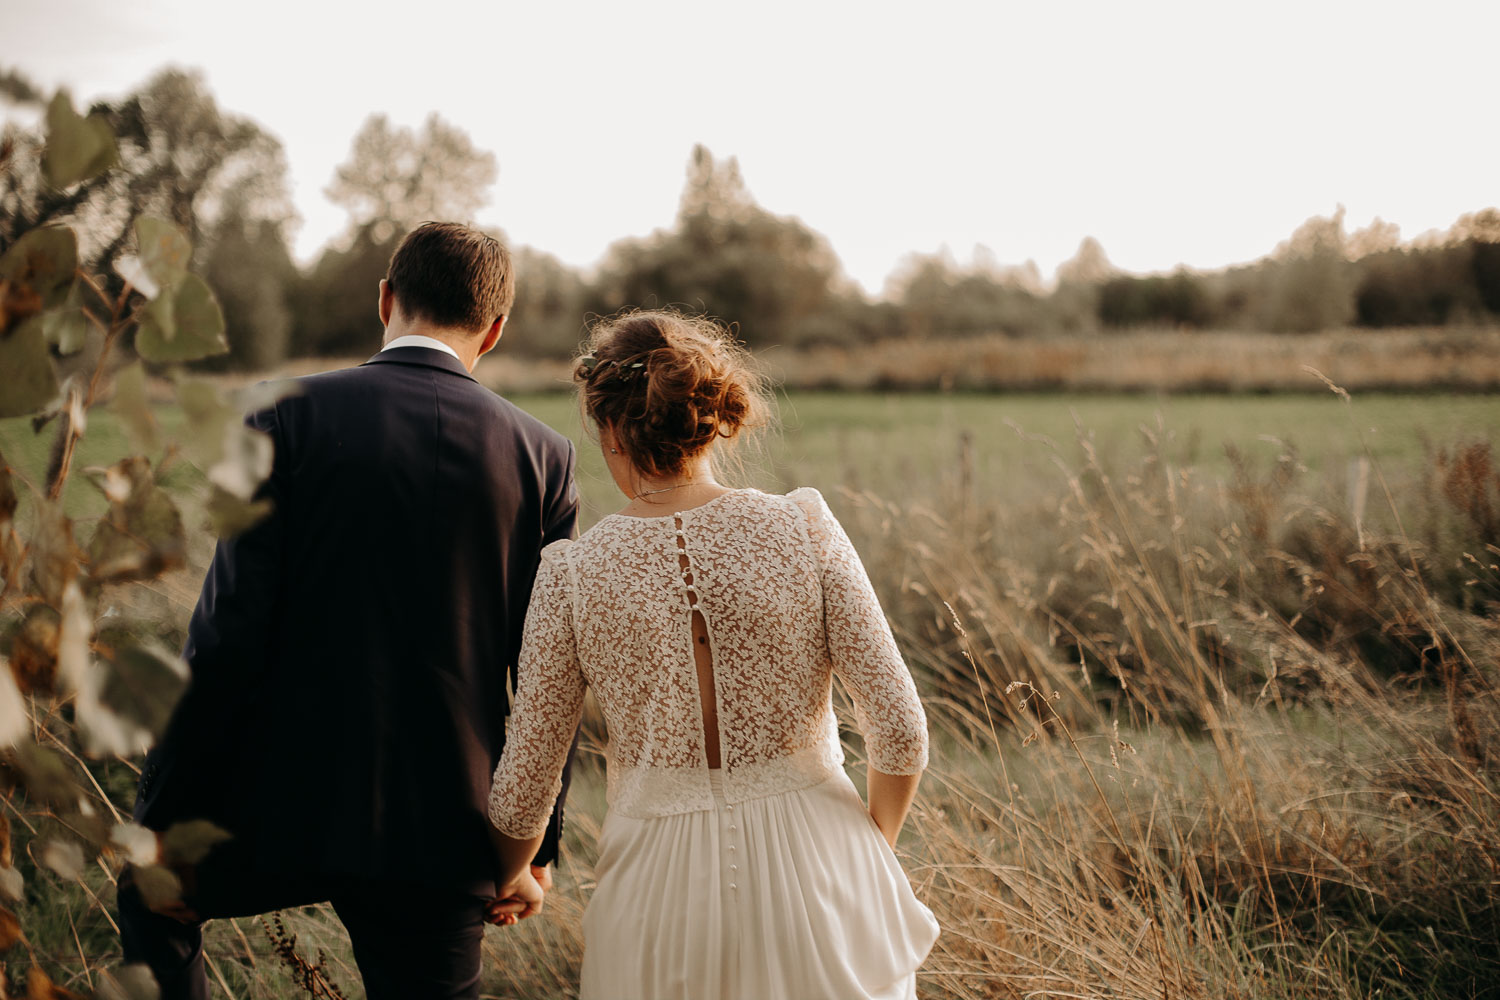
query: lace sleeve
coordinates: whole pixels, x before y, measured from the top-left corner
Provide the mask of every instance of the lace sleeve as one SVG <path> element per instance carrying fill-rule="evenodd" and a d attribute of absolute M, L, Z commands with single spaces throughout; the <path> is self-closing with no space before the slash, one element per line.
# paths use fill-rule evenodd
<path fill-rule="evenodd" d="M 488 806 L 490 820 L 501 833 L 517 839 L 528 839 L 544 832 L 561 788 L 561 773 L 581 715 L 586 684 L 577 656 L 573 626 L 571 584 L 566 555 L 567 540 L 545 547 L 527 612 L 518 667 L 519 685 L 508 723 L 504 749 L 493 779 Z"/>
<path fill-rule="evenodd" d="M 806 514 L 810 539 L 820 564 L 827 645 L 834 671 L 851 694 L 871 765 L 881 772 L 896 775 L 920 774 L 928 761 L 928 738 L 925 713 L 865 569 L 847 535 L 818 492 L 807 487 L 792 494 Z"/>

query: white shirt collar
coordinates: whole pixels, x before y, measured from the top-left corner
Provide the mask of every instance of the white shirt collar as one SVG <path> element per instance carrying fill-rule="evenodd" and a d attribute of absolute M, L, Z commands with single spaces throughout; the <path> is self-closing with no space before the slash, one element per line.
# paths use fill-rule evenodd
<path fill-rule="evenodd" d="M 419 347 L 442 351 L 461 361 L 456 351 L 449 345 L 440 340 L 422 335 L 404 335 L 393 340 L 382 347 L 382 352 L 400 347 Z"/>

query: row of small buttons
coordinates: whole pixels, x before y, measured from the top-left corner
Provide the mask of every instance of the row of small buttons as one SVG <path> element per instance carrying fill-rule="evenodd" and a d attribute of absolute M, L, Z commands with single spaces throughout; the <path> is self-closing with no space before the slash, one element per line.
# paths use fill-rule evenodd
<path fill-rule="evenodd" d="M 684 599 L 690 612 L 699 610 L 700 600 L 695 584 L 689 581 L 696 579 L 691 556 L 687 549 L 686 542 L 686 534 L 682 524 L 682 514 L 678 513 L 676 517 L 677 528 L 675 532 L 677 549 L 684 563 L 681 567 Z"/>
<path fill-rule="evenodd" d="M 739 869 L 737 864 L 729 864 L 730 877 L 733 878 Z M 728 828 L 729 834 L 735 834 L 737 831 L 737 825 L 732 821 Z M 733 804 L 726 804 L 725 811 L 731 815 L 731 820 L 735 808 Z M 736 851 L 736 846 L 732 841 L 726 849 L 732 854 Z M 728 888 L 732 891 L 738 891 L 738 886 L 736 882 L 731 881 Z"/>

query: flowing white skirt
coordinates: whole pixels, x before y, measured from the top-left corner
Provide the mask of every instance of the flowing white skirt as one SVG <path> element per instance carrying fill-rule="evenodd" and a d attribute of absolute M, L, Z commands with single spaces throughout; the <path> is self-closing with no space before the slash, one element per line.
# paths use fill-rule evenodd
<path fill-rule="evenodd" d="M 731 805 L 724 803 L 718 771 L 714 772 L 715 809 L 648 819 L 608 815 L 600 836 L 596 888 L 583 919 L 585 949 L 581 978 L 582 1000 L 889 1000 L 915 997 L 915 973 L 939 934 L 932 912 L 917 900 L 895 856 L 868 815 L 850 779 L 841 770 L 817 786 Z"/>

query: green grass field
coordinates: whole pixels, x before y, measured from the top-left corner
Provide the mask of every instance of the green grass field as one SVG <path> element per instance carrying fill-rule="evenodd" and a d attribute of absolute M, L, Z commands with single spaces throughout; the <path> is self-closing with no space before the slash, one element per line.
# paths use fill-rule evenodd
<path fill-rule="evenodd" d="M 1149 448 L 1148 434 L 1157 436 L 1174 467 L 1194 467 L 1202 477 L 1221 478 L 1231 472 L 1225 444 L 1235 446 L 1252 464 L 1268 465 L 1291 446 L 1314 479 L 1339 490 L 1355 457 L 1368 455 L 1400 476 L 1436 449 L 1500 439 L 1500 396 L 1431 394 L 1357 395 L 1349 404 L 1331 394 L 1226 396 L 1222 395 L 849 393 L 797 391 L 778 396 L 775 426 L 742 449 L 743 467 L 728 474 L 735 483 L 775 491 L 811 484 L 831 495 L 841 490 L 867 491 L 888 501 L 926 503 L 969 489 L 984 502 L 1022 503 L 1062 487 L 1060 464 L 1078 465 L 1089 443 L 1106 468 L 1134 465 Z M 583 528 L 623 505 L 570 394 L 527 394 L 510 397 L 521 407 L 570 437 L 578 445 Z M 53 428 L 34 435 L 27 419 L 0 421 L 0 454 L 32 483 L 42 480 Z M 105 410 L 94 410 L 74 464 L 82 469 L 122 452 L 124 434 Z M 88 517 L 103 511 L 103 499 L 84 477 L 71 478 L 66 500 L 73 516 Z M 157 411 L 167 437 L 182 425 L 181 411 L 168 406 Z M 174 471 L 185 486 L 200 480 L 195 470 L 183 463 Z"/>
<path fill-rule="evenodd" d="M 959 489 L 967 460 L 974 488 L 988 499 L 1020 501 L 1058 488 L 1062 480 L 1056 458 L 1075 465 L 1083 456 L 1082 440 L 1091 442 L 1105 466 L 1134 464 L 1147 450 L 1146 432 L 1165 435 L 1165 453 L 1178 466 L 1196 466 L 1204 476 L 1223 477 L 1231 470 L 1224 445 L 1233 443 L 1251 462 L 1270 463 L 1291 444 L 1310 473 L 1337 485 L 1348 473 L 1348 461 L 1364 453 L 1393 468 L 1419 465 L 1426 450 L 1500 438 L 1500 395 L 1358 395 L 1348 404 L 1331 394 L 1244 396 L 1161 396 L 1082 394 L 911 394 L 795 392 L 779 398 L 779 429 L 748 450 L 743 483 L 774 491 L 810 484 L 828 492 L 844 488 L 870 492 L 890 501 L 928 501 Z M 514 396 L 514 401 L 579 444 L 584 525 L 624 504 L 608 478 L 595 444 L 584 433 L 571 395 Z"/>

